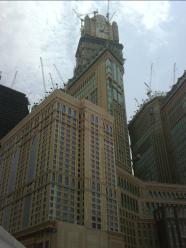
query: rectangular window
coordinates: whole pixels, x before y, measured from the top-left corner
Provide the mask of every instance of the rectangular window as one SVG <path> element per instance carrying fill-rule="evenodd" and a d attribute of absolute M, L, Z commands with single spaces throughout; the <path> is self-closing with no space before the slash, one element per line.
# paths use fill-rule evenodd
<path fill-rule="evenodd" d="M 27 196 L 24 198 L 23 216 L 23 227 L 27 227 L 29 224 L 30 215 L 31 201 L 31 195 Z"/>

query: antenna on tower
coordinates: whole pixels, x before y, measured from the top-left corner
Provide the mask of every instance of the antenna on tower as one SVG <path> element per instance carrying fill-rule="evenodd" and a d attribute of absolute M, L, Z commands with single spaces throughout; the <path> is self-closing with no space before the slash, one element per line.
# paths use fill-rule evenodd
<path fill-rule="evenodd" d="M 40 57 L 41 68 L 42 72 L 43 84 L 45 94 L 46 92 L 46 85 L 45 81 L 44 70 L 43 66 L 42 57 Z"/>
<path fill-rule="evenodd" d="M 110 23 L 111 19 L 113 18 L 117 11 L 114 12 L 110 18 L 110 0 L 108 0 L 107 3 L 107 9 L 106 18 L 108 19 L 108 23 Z"/>
<path fill-rule="evenodd" d="M 109 0 L 108 0 L 107 5 L 107 12 L 106 16 L 109 22 L 109 6 L 110 8 L 109 4 L 110 6 Z"/>
<path fill-rule="evenodd" d="M 16 81 L 16 76 L 17 78 L 18 71 L 16 71 L 14 75 L 14 77 L 11 84 L 11 87 L 12 89 Z"/>
<path fill-rule="evenodd" d="M 176 63 L 174 63 L 173 68 L 173 84 L 175 84 L 176 72 Z"/>

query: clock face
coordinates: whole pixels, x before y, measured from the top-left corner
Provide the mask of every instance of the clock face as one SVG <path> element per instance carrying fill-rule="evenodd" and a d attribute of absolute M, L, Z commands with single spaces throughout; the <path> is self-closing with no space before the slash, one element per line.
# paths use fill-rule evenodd
<path fill-rule="evenodd" d="M 108 29 L 108 25 L 109 25 L 106 21 L 102 20 L 99 21 L 99 19 L 96 23 L 96 35 L 97 37 L 107 39 L 108 37 L 109 32 Z"/>

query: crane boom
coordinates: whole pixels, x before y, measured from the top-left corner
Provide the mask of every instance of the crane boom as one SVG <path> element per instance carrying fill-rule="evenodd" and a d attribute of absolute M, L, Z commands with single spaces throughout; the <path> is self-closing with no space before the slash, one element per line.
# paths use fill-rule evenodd
<path fill-rule="evenodd" d="M 152 79 L 153 67 L 153 63 L 151 63 L 150 76 L 149 83 L 148 84 L 144 82 L 144 83 L 147 88 L 147 96 L 150 97 L 151 97 L 152 91 L 151 85 L 152 83 Z"/>
<path fill-rule="evenodd" d="M 149 89 L 150 89 L 150 86 L 145 82 L 144 81 L 145 86 Z"/>
<path fill-rule="evenodd" d="M 63 84 L 64 84 L 64 80 L 63 80 L 62 76 L 59 71 L 55 64 L 53 64 L 54 67 L 57 73 Z"/>
<path fill-rule="evenodd" d="M 138 100 L 136 99 L 138 98 L 134 98 L 135 101 L 137 105 L 138 108 L 139 106 L 140 105 Z"/>
<path fill-rule="evenodd" d="M 49 71 L 49 74 L 53 88 L 54 89 L 55 89 L 53 79 L 51 73 Z"/>
<path fill-rule="evenodd" d="M 42 76 L 43 82 L 44 91 L 46 94 L 46 85 L 45 81 L 44 70 L 43 66 L 42 57 L 40 57 L 41 68 L 42 72 Z"/>
<path fill-rule="evenodd" d="M 75 9 L 73 9 L 74 13 L 78 16 L 77 17 L 81 19 L 82 16 L 85 16 L 90 14 L 94 14 L 94 17 L 98 12 L 98 10 L 84 14 L 82 14 L 78 13 Z"/>
<path fill-rule="evenodd" d="M 96 14 L 98 14 L 98 10 L 94 11 L 89 13 L 83 14 L 78 13 L 74 8 L 73 10 L 74 12 L 79 19 L 80 19 L 81 23 L 81 29 L 80 29 L 82 34 L 84 28 L 83 24 L 84 26 L 84 21 L 83 16 L 90 15 L 88 14 L 93 14 L 95 18 Z"/>
<path fill-rule="evenodd" d="M 151 89 L 152 77 L 153 67 L 153 63 L 151 63 L 151 67 L 150 76 L 149 85 Z"/>
<path fill-rule="evenodd" d="M 11 89 L 13 87 L 16 81 L 16 76 L 17 78 L 18 71 L 16 71 L 14 75 L 14 77 L 11 84 Z"/>
<path fill-rule="evenodd" d="M 173 68 L 173 85 L 175 83 L 176 71 L 176 63 L 174 63 Z"/>

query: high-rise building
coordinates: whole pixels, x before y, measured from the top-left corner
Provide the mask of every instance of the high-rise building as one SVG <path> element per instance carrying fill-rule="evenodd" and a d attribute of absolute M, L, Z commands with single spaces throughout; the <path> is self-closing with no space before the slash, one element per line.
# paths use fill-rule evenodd
<path fill-rule="evenodd" d="M 140 110 L 133 118 L 128 125 L 131 142 L 131 147 L 133 159 L 133 167 L 135 176 L 145 181 L 153 181 L 169 183 L 172 182 L 171 174 L 169 166 L 168 156 L 167 152 L 163 126 L 161 115 L 161 109 L 164 102 L 165 96 L 155 96 L 143 105 Z"/>
<path fill-rule="evenodd" d="M 115 52 L 120 60 L 123 61 L 123 57 L 122 53 L 123 45 L 119 43 L 119 39 L 118 28 L 116 21 L 111 24 L 105 16 L 97 14 L 95 11 L 94 17 L 91 18 L 87 15 L 84 20 L 84 25 L 81 30 L 81 36 L 76 53 L 76 61 L 75 74 L 81 73 L 81 72 L 95 57 L 105 46 L 110 46 Z"/>
<path fill-rule="evenodd" d="M 12 128 L 16 126 L 18 122 L 24 118 L 28 113 L 28 100 L 25 95 L 25 94 L 22 93 L 2 85 L 0 85 L 0 139 L 8 133 Z"/>
<path fill-rule="evenodd" d="M 186 106 L 186 71 L 184 74 L 166 95 L 162 96 L 153 96 L 146 102 L 142 106 L 130 122 L 128 126 L 131 140 L 131 147 L 133 158 L 133 165 L 135 176 L 146 181 L 152 181 L 182 184 L 186 184 Z"/>
<path fill-rule="evenodd" d="M 162 108 L 161 112 L 162 118 L 164 125 L 164 134 L 166 138 L 168 157 L 173 179 L 173 182 L 184 184 L 186 184 L 186 126 L 186 71 L 184 71 L 184 74 L 179 78 L 177 82 L 168 93 L 165 99 L 165 102 Z"/>
<path fill-rule="evenodd" d="M 115 153 L 116 165 L 123 168 L 127 171 L 131 173 L 130 156 L 129 148 L 127 124 L 125 102 L 124 96 L 123 77 L 124 72 L 123 65 L 124 60 L 122 54 L 122 50 L 123 46 L 119 42 L 117 23 L 113 22 L 112 25 L 108 22 L 107 18 L 101 15 L 96 15 L 90 19 L 87 15 L 85 18 L 85 23 L 78 46 L 76 57 L 76 68 L 74 76 L 68 83 L 66 92 L 78 99 L 85 98 L 106 110 L 108 112 L 114 117 L 114 131 Z"/>
<path fill-rule="evenodd" d="M 102 109 L 86 100 L 77 100 L 65 94 L 60 90 L 56 90 L 41 104 L 37 107 L 5 137 L 1 141 L 1 149 L 0 153 L 1 163 L 1 170 L 0 193 L 1 200 L 0 207 L 0 221 L 4 227 L 12 233 L 16 233 L 40 224 L 44 225 L 48 221 L 56 220 L 83 225 L 87 228 L 92 228 L 105 231 L 119 231 L 119 226 L 118 213 L 116 197 L 116 170 L 114 154 L 113 133 L 113 118 Z"/>
<path fill-rule="evenodd" d="M 123 61 L 117 31 L 113 28 L 116 24 L 110 25 L 105 17 L 96 14 L 93 18 L 86 19 L 78 49 L 77 66 L 74 76 L 68 83 L 67 87 L 63 90 L 56 90 L 41 103 L 0 141 L 0 223 L 28 248 L 68 248 L 72 247 L 81 248 L 160 248 L 160 238 L 157 229 L 157 222 L 153 214 L 159 207 L 172 206 L 182 207 L 186 205 L 186 186 L 165 184 L 150 182 L 144 182 L 135 177 L 131 173 L 128 136 L 125 108 L 123 81 Z M 81 55 L 87 57 L 87 62 L 81 61 Z M 89 31 L 85 32 L 85 25 L 89 25 Z M 186 229 L 186 222 L 182 221 L 182 227 Z M 91 50 L 92 42 L 95 46 Z"/>

